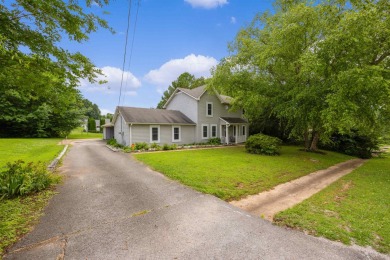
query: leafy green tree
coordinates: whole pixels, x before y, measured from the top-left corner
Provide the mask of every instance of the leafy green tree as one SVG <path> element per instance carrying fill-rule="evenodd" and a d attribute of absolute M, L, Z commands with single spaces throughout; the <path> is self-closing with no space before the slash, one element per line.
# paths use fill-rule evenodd
<path fill-rule="evenodd" d="M 193 75 L 187 72 L 184 72 L 174 81 L 171 84 L 165 92 L 164 92 L 160 102 L 158 103 L 157 108 L 162 109 L 165 104 L 173 93 L 177 88 L 183 88 L 192 89 L 203 85 L 207 82 L 206 81 L 203 77 L 197 78 Z"/>
<path fill-rule="evenodd" d="M 355 130 L 363 135 L 375 137 L 386 131 L 390 117 L 390 14 L 390 2 L 381 0 L 355 1 L 321 1 L 314 3 L 307 1 L 279 0 L 277 4 L 275 14 L 263 13 L 256 16 L 250 25 L 239 32 L 235 40 L 229 47 L 231 55 L 223 60 L 213 72 L 212 86 L 229 95 L 236 97 L 235 101 L 244 107 L 249 115 L 264 114 L 268 109 L 271 115 L 286 123 L 291 135 L 304 139 L 307 150 L 317 150 L 317 145 L 320 138 L 326 140 L 334 131 L 345 135 Z"/>
<path fill-rule="evenodd" d="M 61 47 L 62 38 L 66 37 L 72 41 L 82 42 L 88 40 L 88 34 L 95 31 L 100 27 L 110 29 L 105 21 L 91 13 L 86 13 L 82 7 L 75 1 L 45 0 L 38 0 L 32 1 L 20 0 L 18 1 L 10 1 L 6 5 L 0 4 L 0 122 L 2 126 L 0 130 L 0 136 L 48 137 L 53 136 L 64 136 L 80 124 L 80 120 L 84 112 L 82 98 L 77 88 L 80 78 L 86 78 L 94 83 L 96 76 L 102 72 L 92 64 L 88 58 L 77 52 L 72 53 Z M 89 7 L 93 2 L 102 5 L 107 4 L 107 0 L 87 1 L 86 3 Z"/>
<path fill-rule="evenodd" d="M 87 99 L 83 99 L 83 103 L 85 110 L 86 108 L 85 116 L 96 119 L 100 119 L 101 113 L 101 112 L 98 106 Z"/>

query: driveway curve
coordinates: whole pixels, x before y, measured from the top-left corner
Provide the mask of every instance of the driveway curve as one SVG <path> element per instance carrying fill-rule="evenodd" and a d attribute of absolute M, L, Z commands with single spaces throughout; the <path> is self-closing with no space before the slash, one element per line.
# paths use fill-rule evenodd
<path fill-rule="evenodd" d="M 128 154 L 113 152 L 105 147 L 104 141 L 79 141 L 74 143 L 64 160 L 60 170 L 66 177 L 63 185 L 58 188 L 58 194 L 54 196 L 36 228 L 10 249 L 4 259 L 195 259 L 378 259 L 388 259 L 388 257 L 367 249 L 356 247 L 349 247 L 323 239 L 309 236 L 302 233 L 274 226 L 269 222 L 241 210 L 212 196 L 202 194 L 171 180 L 139 163 Z"/>

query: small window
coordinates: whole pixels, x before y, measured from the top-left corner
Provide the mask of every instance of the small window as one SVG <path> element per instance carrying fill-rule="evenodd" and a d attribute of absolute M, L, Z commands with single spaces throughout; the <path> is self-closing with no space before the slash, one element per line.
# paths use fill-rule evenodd
<path fill-rule="evenodd" d="M 233 136 L 237 136 L 236 135 L 237 126 L 233 126 Z"/>
<path fill-rule="evenodd" d="M 202 124 L 202 139 L 208 139 L 208 125 Z"/>
<path fill-rule="evenodd" d="M 206 116 L 209 117 L 213 117 L 213 103 L 211 102 L 207 102 L 206 105 Z"/>
<path fill-rule="evenodd" d="M 158 143 L 160 142 L 160 126 L 151 126 L 150 129 L 150 142 L 153 143 L 153 142 Z"/>
<path fill-rule="evenodd" d="M 173 142 L 177 142 L 181 141 L 181 127 L 179 126 L 173 126 L 172 129 L 172 140 Z"/>
<path fill-rule="evenodd" d="M 217 125 L 211 125 L 211 138 L 213 138 L 217 137 Z"/>
<path fill-rule="evenodd" d="M 244 124 L 242 127 L 242 135 L 246 136 L 246 127 Z"/>

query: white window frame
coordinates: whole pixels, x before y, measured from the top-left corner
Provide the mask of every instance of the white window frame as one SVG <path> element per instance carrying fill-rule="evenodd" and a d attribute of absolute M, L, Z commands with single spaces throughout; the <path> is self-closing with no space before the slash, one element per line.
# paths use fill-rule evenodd
<path fill-rule="evenodd" d="M 245 136 L 246 136 L 246 125 L 242 125 L 242 135 Z"/>
<path fill-rule="evenodd" d="M 201 133 L 202 139 L 209 139 L 209 125 L 207 124 L 202 124 L 201 127 Z M 206 130 L 207 136 L 208 137 L 204 137 L 204 130 L 203 132 L 204 127 L 207 127 L 207 132 Z"/>
<path fill-rule="evenodd" d="M 218 135 L 218 128 L 217 124 L 211 124 L 210 127 L 210 138 L 216 138 Z M 213 137 L 213 132 L 212 130 L 214 126 L 215 128 L 215 134 Z"/>
<path fill-rule="evenodd" d="M 181 137 L 182 133 L 181 130 L 181 126 L 172 126 L 172 142 L 179 142 L 181 141 Z M 174 132 L 175 128 L 179 129 L 179 139 L 175 139 L 174 136 L 175 138 Z"/>
<path fill-rule="evenodd" d="M 150 143 L 160 143 L 160 138 L 161 134 L 160 129 L 160 125 L 150 125 Z M 153 135 L 152 130 L 153 128 L 157 128 L 158 130 L 158 140 L 153 140 Z"/>
<path fill-rule="evenodd" d="M 206 117 L 213 117 L 213 102 L 206 102 Z M 211 105 L 211 115 L 208 114 L 208 106 Z"/>

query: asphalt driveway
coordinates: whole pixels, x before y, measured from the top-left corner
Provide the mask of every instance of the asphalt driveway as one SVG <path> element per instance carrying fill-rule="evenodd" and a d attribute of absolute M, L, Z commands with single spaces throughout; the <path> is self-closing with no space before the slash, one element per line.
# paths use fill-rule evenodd
<path fill-rule="evenodd" d="M 274 226 L 269 222 L 256 217 L 212 196 L 202 194 L 168 179 L 159 173 L 150 170 L 127 154 L 111 152 L 102 141 L 78 141 L 69 151 L 60 170 L 66 176 L 64 184 L 58 188 L 58 193 L 50 202 L 36 228 L 13 247 L 5 258 L 10 259 L 206 259 L 214 258 L 219 259 L 388 259 L 383 255 L 357 247 L 349 247 L 336 243 L 306 235 L 302 233 Z"/>

